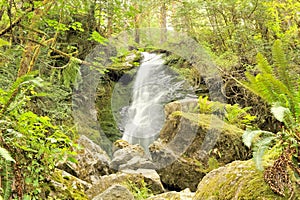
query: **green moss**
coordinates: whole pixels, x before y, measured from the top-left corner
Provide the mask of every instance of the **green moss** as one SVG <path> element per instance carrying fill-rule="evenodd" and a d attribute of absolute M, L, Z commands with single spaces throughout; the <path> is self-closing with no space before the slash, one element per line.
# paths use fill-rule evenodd
<path fill-rule="evenodd" d="M 187 113 L 179 111 L 176 111 L 171 114 L 172 118 L 173 117 L 181 116 L 187 119 L 201 127 L 206 128 L 204 129 L 215 128 L 220 129 L 228 133 L 232 133 L 237 134 L 241 136 L 243 134 L 243 130 L 233 125 L 226 123 L 216 116 L 215 115 L 207 114 L 203 114 Z"/>
<path fill-rule="evenodd" d="M 88 198 L 85 193 L 84 187 L 80 182 L 80 180 L 76 178 L 71 175 L 65 175 L 64 176 L 63 171 L 56 169 L 54 173 L 53 173 L 51 177 L 52 183 L 51 191 L 49 191 L 49 197 L 46 198 L 49 199 L 63 199 L 61 200 L 68 199 L 75 199 L 88 200 Z"/>
<path fill-rule="evenodd" d="M 268 185 L 263 179 L 263 172 L 257 170 L 252 160 L 246 161 L 240 161 L 234 162 L 226 166 L 213 171 L 204 178 L 199 185 L 198 190 L 194 199 L 217 199 L 221 200 L 238 199 L 265 199 L 263 200 L 289 199 L 290 195 L 286 193 L 286 197 L 279 196 L 272 191 Z M 297 199 L 300 197 L 295 194 L 293 199 Z"/>

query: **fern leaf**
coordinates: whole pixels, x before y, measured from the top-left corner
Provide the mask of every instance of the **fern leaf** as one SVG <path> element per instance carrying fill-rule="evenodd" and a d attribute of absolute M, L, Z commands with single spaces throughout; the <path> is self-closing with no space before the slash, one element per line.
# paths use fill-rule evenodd
<path fill-rule="evenodd" d="M 5 149 L 1 147 L 0 148 L 0 156 L 6 160 L 7 161 L 15 162 L 15 161 L 11 156 L 9 152 Z"/>
<path fill-rule="evenodd" d="M 257 143 L 256 142 L 255 148 L 253 154 L 253 158 L 256 165 L 257 169 L 262 171 L 263 170 L 262 161 L 264 155 L 266 150 L 268 149 L 272 141 L 276 139 L 276 137 L 274 136 L 269 136 L 271 137 L 267 137 L 261 140 Z"/>
<path fill-rule="evenodd" d="M 271 112 L 276 119 L 281 122 L 284 122 L 285 116 L 290 113 L 290 110 L 287 108 L 280 106 L 280 104 L 279 103 L 275 103 L 271 108 Z"/>
<path fill-rule="evenodd" d="M 278 76 L 281 81 L 290 89 L 290 83 L 288 71 L 288 62 L 282 46 L 282 42 L 280 40 L 276 40 L 273 45 L 272 50 L 272 52 L 274 63 L 278 69 Z"/>
<path fill-rule="evenodd" d="M 260 135 L 262 134 L 266 135 L 273 136 L 273 133 L 267 131 L 257 130 L 247 130 L 243 133 L 242 140 L 243 138 L 243 143 L 249 148 L 250 148 L 252 143 L 254 143 L 254 139 Z"/>
<path fill-rule="evenodd" d="M 273 73 L 273 69 L 272 68 L 265 57 L 260 53 L 258 53 L 256 57 L 257 62 L 257 66 L 259 70 L 263 73 L 267 74 L 271 74 Z"/>

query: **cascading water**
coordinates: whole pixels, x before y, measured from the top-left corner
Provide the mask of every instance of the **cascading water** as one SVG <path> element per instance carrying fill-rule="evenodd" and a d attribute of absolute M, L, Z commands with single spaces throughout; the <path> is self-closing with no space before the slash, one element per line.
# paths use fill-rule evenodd
<path fill-rule="evenodd" d="M 131 105 L 128 107 L 126 118 L 126 123 L 124 128 L 123 139 L 132 144 L 140 144 L 148 152 L 148 147 L 157 137 L 164 123 L 164 109 L 163 111 L 164 104 L 176 99 L 183 98 L 186 96 L 187 86 L 185 81 L 177 77 L 179 76 L 162 63 L 165 63 L 161 55 L 150 53 L 143 53 L 144 58 L 139 68 L 133 85 Z"/>

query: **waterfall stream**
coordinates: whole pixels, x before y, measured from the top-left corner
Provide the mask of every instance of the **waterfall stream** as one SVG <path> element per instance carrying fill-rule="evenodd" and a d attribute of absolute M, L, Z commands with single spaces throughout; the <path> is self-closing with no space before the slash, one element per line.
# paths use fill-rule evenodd
<path fill-rule="evenodd" d="M 148 53 L 144 52 L 143 55 L 144 59 L 143 59 L 135 77 L 132 92 L 131 103 L 127 110 L 126 117 L 126 122 L 124 125 L 123 139 L 132 144 L 140 144 L 148 152 L 148 147 L 157 137 L 164 123 L 165 118 L 164 113 L 164 104 L 177 99 L 185 98 L 187 92 L 190 88 L 184 80 L 178 77 L 179 76 L 168 67 L 164 65 L 164 60 L 162 59 L 162 55 L 158 55 L 153 53 Z"/>

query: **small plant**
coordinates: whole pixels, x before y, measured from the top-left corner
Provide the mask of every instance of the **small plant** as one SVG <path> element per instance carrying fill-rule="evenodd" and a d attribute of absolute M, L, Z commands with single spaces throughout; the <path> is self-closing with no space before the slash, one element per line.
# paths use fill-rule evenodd
<path fill-rule="evenodd" d="M 152 191 L 150 190 L 148 185 L 142 180 L 138 182 L 134 182 L 130 180 L 128 180 L 125 184 L 127 187 L 133 194 L 136 200 L 141 200 L 145 199 L 151 196 L 153 196 Z"/>
<path fill-rule="evenodd" d="M 204 97 L 200 96 L 198 100 L 198 103 L 197 107 L 193 110 L 197 110 L 202 114 L 213 114 L 220 115 L 227 123 L 236 125 L 240 128 L 244 128 L 247 126 L 251 126 L 251 121 L 255 120 L 256 116 L 253 116 L 246 112 L 252 107 L 239 108 L 241 107 L 237 104 L 233 105 L 227 104 L 225 104 L 218 102 L 209 101 L 207 96 Z"/>

